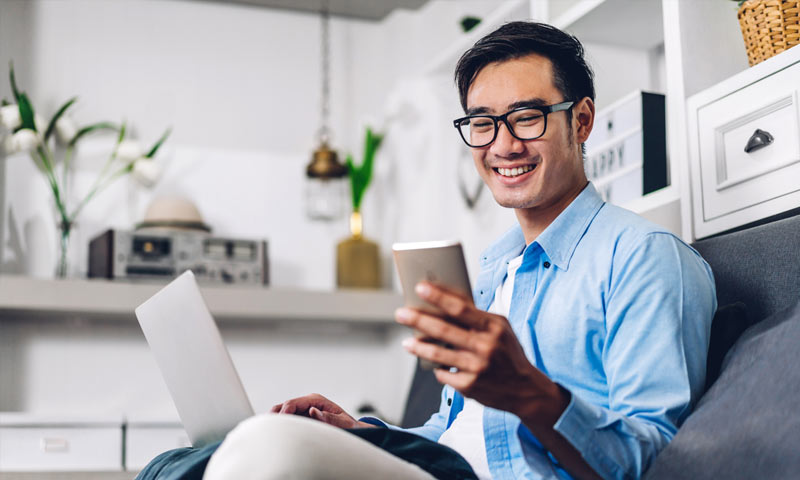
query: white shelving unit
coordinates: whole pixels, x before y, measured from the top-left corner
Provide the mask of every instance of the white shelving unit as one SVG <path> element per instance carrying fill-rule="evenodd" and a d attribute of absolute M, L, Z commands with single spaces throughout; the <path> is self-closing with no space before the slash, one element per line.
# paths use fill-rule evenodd
<path fill-rule="evenodd" d="M 616 83 L 633 81 L 639 89 L 666 94 L 667 103 L 667 135 L 670 183 L 668 187 L 628 203 L 623 206 L 671 229 L 688 241 L 696 239 L 691 222 L 691 203 L 686 102 L 688 97 L 748 68 L 746 56 L 737 20 L 735 3 L 723 1 L 670 0 L 530 0 L 530 14 L 576 35 L 586 46 L 591 60 L 594 47 L 600 47 L 594 63 L 599 106 L 608 105 L 626 93 L 618 91 Z"/>
<path fill-rule="evenodd" d="M 254 287 L 202 286 L 201 290 L 212 313 L 219 322 L 337 322 L 354 325 L 393 326 L 393 311 L 403 304 L 400 294 L 388 291 L 346 290 L 330 292 Z M 101 280 L 50 280 L 16 276 L 0 276 L 0 322 L 7 318 L 79 319 L 135 322 L 134 308 L 157 292 L 164 285 L 159 283 L 126 283 Z"/>
<path fill-rule="evenodd" d="M 652 49 L 664 43 L 663 25 L 661 21 L 661 0 L 582 0 L 576 2 L 570 7 L 550 17 L 549 23 L 561 29 L 569 31 L 575 35 L 584 43 L 598 43 L 636 49 Z M 563 0 L 559 0 L 561 4 L 570 3 Z M 650 21 L 640 21 L 643 19 L 650 19 Z"/>
<path fill-rule="evenodd" d="M 529 3 L 536 0 L 510 0 L 503 3 L 489 16 L 483 19 L 479 25 L 440 53 L 423 71 L 427 74 L 442 74 L 451 75 L 460 56 L 478 40 L 506 22 L 528 17 L 530 10 Z"/>

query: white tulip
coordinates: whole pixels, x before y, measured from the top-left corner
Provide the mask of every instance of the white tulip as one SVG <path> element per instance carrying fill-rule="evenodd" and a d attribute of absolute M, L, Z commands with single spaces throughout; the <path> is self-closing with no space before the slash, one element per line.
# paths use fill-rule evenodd
<path fill-rule="evenodd" d="M 161 175 L 161 167 L 152 159 L 142 157 L 134 163 L 133 171 L 131 173 L 134 179 L 147 188 L 152 188 L 158 181 Z"/>
<path fill-rule="evenodd" d="M 6 143 L 6 151 L 9 153 L 28 152 L 36 148 L 40 142 L 40 138 L 37 132 L 30 129 L 22 129 L 9 137 L 10 143 Z"/>
<path fill-rule="evenodd" d="M 36 131 L 40 132 L 44 134 L 47 127 L 47 124 L 43 118 L 39 114 L 35 114 L 34 119 L 34 124 L 36 128 Z"/>
<path fill-rule="evenodd" d="M 2 148 L 6 155 L 11 155 L 17 153 L 15 143 L 12 135 L 7 135 L 3 140 Z"/>
<path fill-rule="evenodd" d="M 123 140 L 117 148 L 117 157 L 121 160 L 127 163 L 136 161 L 143 156 L 143 150 L 140 143 L 134 140 Z"/>
<path fill-rule="evenodd" d="M 77 126 L 71 118 L 66 116 L 62 116 L 56 121 L 55 128 L 57 141 L 63 144 L 67 144 L 74 138 L 78 131 Z"/>
<path fill-rule="evenodd" d="M 12 130 L 18 128 L 22 122 L 18 106 L 14 104 L 0 107 L 0 125 L 1 125 L 9 130 Z"/>

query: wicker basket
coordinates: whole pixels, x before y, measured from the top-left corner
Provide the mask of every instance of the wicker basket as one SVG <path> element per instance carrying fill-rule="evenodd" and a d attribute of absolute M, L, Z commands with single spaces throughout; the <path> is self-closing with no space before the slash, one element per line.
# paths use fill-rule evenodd
<path fill-rule="evenodd" d="M 751 66 L 759 63 L 791 47 L 800 43 L 800 0 L 748 0 L 739 7 L 738 16 L 749 60 Z"/>

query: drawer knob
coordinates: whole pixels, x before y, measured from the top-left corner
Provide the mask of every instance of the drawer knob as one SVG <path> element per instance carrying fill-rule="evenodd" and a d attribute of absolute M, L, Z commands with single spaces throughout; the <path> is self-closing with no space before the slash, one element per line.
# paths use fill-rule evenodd
<path fill-rule="evenodd" d="M 745 153 L 750 153 L 770 145 L 774 142 L 774 137 L 768 132 L 757 128 L 749 139 L 744 149 Z"/>

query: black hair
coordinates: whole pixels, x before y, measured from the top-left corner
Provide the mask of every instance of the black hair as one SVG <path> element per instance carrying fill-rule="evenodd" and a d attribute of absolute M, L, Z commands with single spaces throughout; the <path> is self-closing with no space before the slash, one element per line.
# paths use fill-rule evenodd
<path fill-rule="evenodd" d="M 516 21 L 505 24 L 479 40 L 460 57 L 455 70 L 455 79 L 459 92 L 462 109 L 467 110 L 467 94 L 470 86 L 481 69 L 492 63 L 515 59 L 531 54 L 539 54 L 549 59 L 553 66 L 553 81 L 556 88 L 563 94 L 565 101 L 578 101 L 586 97 L 595 98 L 593 71 L 584 58 L 584 47 L 577 38 L 554 27 L 543 23 L 524 21 Z M 568 113 L 571 118 L 571 109 Z"/>

